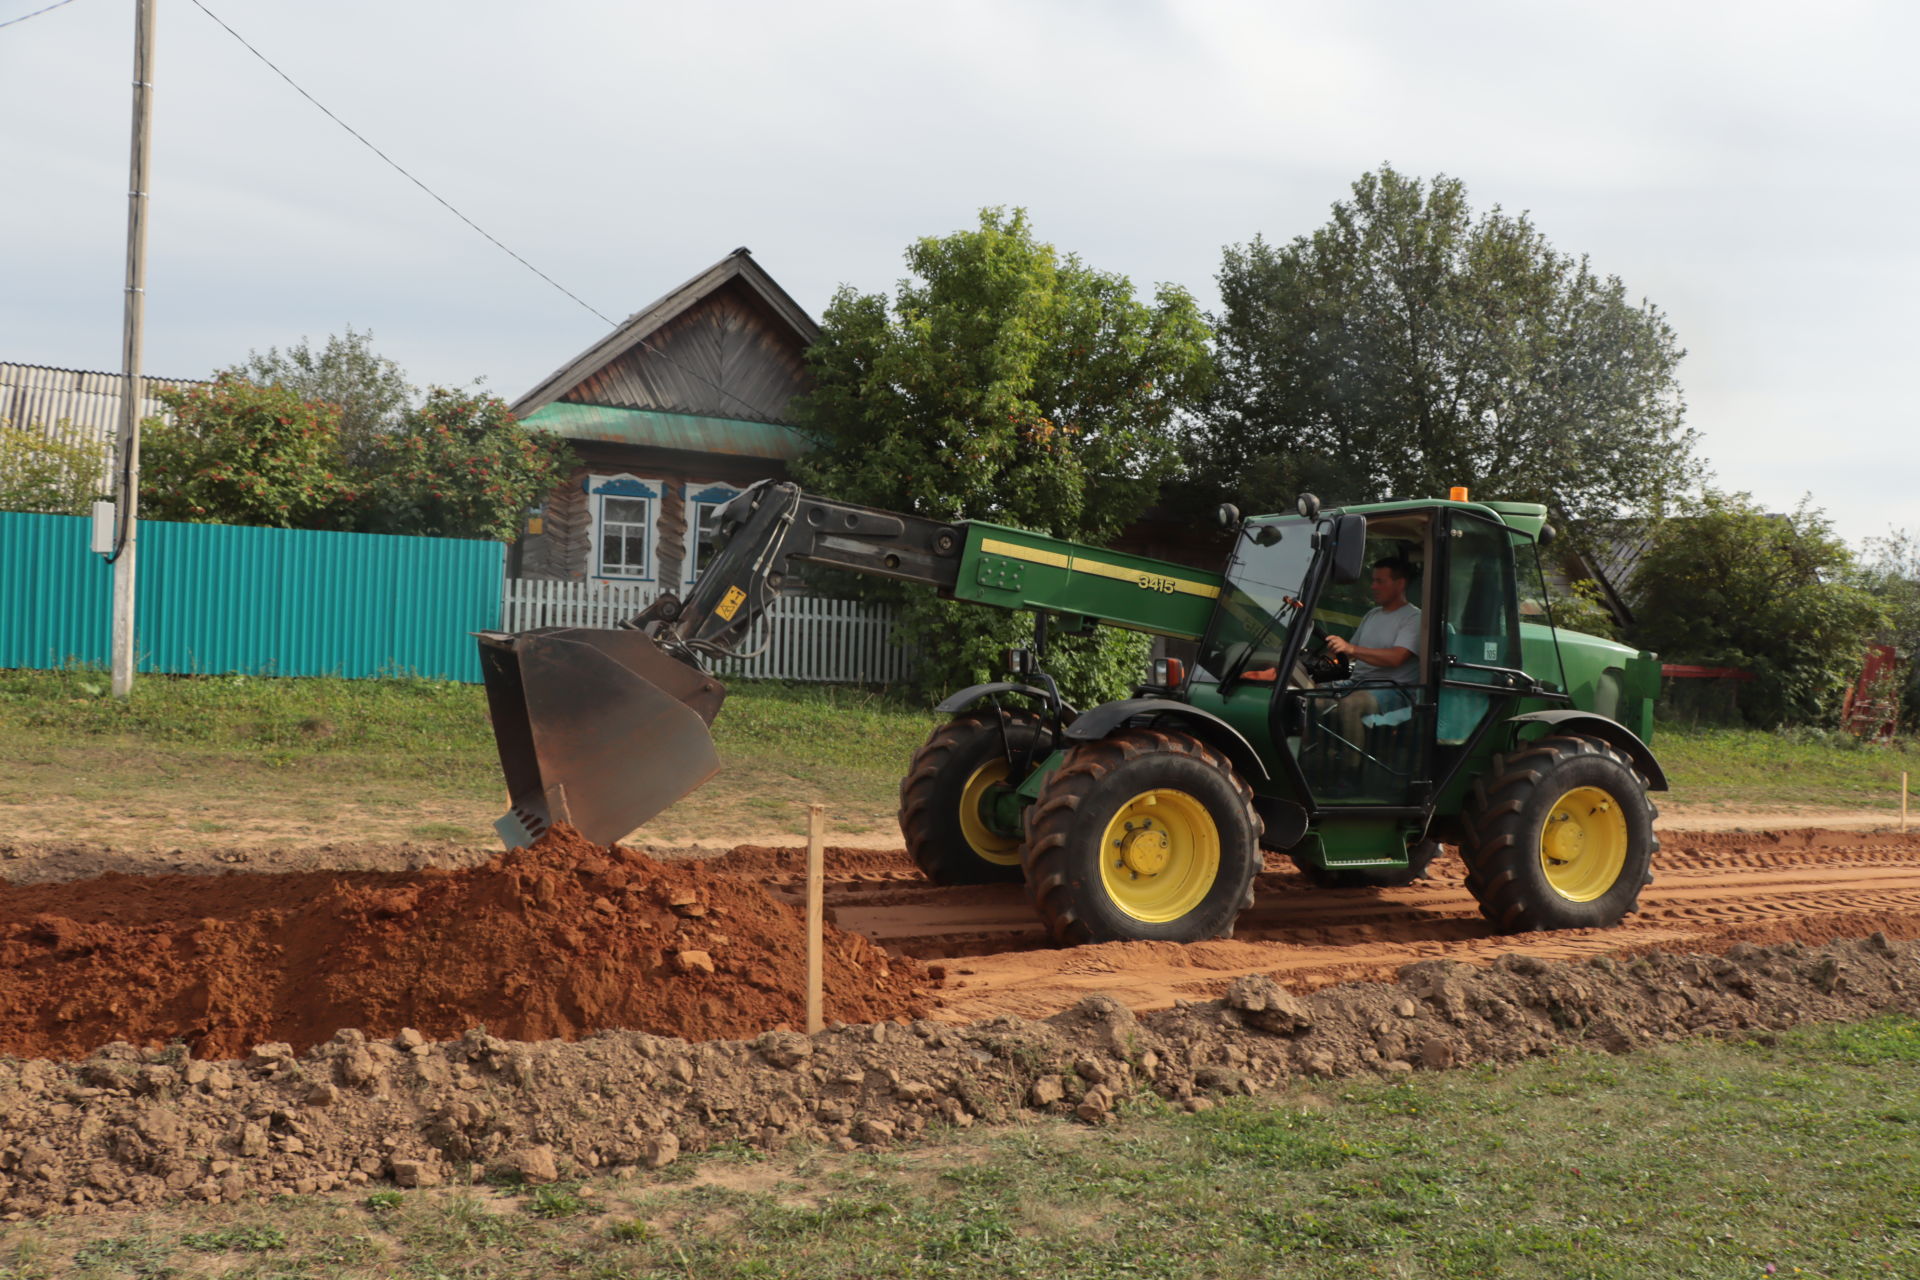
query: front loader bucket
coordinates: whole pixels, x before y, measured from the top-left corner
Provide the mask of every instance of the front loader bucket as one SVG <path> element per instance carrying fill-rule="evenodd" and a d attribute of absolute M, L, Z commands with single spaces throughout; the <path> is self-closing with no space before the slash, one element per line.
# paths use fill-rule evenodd
<path fill-rule="evenodd" d="M 564 821 L 600 845 L 616 842 L 716 774 L 720 763 L 708 729 L 727 692 L 723 685 L 692 666 L 670 656 L 639 630 L 544 628 L 516 634 L 477 633 L 488 703 L 511 807 L 494 825 L 508 848 L 530 845 L 556 823 Z"/>

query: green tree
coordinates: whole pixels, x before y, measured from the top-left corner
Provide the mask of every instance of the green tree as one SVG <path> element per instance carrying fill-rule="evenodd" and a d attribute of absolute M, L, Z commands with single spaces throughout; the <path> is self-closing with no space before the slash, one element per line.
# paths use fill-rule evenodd
<path fill-rule="evenodd" d="M 1619 626 L 1598 583 L 1589 578 L 1571 581 L 1564 591 L 1555 586 L 1549 585 L 1549 602 L 1552 622 L 1557 628 L 1612 639 L 1619 639 Z"/>
<path fill-rule="evenodd" d="M 284 387 L 305 398 L 339 406 L 341 445 L 349 461 L 362 464 L 369 460 L 374 441 L 401 428 L 415 392 L 399 364 L 372 351 L 372 332 L 357 332 L 349 325 L 344 335 L 331 335 L 317 352 L 305 338 L 283 352 L 275 346 L 262 353 L 251 351 L 247 360 L 222 372 L 252 383 Z"/>
<path fill-rule="evenodd" d="M 984 519 L 1090 542 L 1106 541 L 1155 500 L 1160 482 L 1176 467 L 1175 416 L 1198 401 L 1208 381 L 1207 327 L 1190 295 L 1174 286 L 1160 286 L 1151 303 L 1139 299 L 1127 277 L 1097 270 L 1035 238 L 1023 210 L 983 209 L 977 228 L 919 240 L 905 254 L 910 274 L 889 297 L 841 288 L 825 312 L 820 340 L 807 354 L 815 388 L 798 405 L 799 423 L 817 446 L 793 468 L 802 484 L 838 498 L 943 520 Z M 923 591 L 904 594 L 902 631 L 920 650 L 921 685 L 930 692 L 993 675 L 1000 649 L 1027 634 L 1031 620 L 938 600 Z M 1138 675 L 1145 639 L 1103 628 L 1090 638 L 1060 640 L 1049 661 L 1070 691 L 1085 701 L 1110 694 Z"/>
<path fill-rule="evenodd" d="M 374 532 L 511 541 L 518 536 L 525 510 L 547 494 L 574 463 L 562 440 L 521 426 L 500 398 L 475 392 L 431 387 L 423 405 L 407 413 L 398 430 L 375 437 L 363 470 L 364 500 L 359 504 L 356 528 Z"/>
<path fill-rule="evenodd" d="M 1750 691 L 1741 693 L 1744 712 L 1758 724 L 1826 722 L 1837 714 L 1845 688 L 1858 675 L 1865 648 L 1886 621 L 1880 602 L 1854 582 L 1854 558 L 1823 512 L 1804 500 L 1791 516 L 1769 515 L 1747 494 L 1709 490 L 1681 516 L 1661 522 L 1631 584 L 1637 620 L 1630 639 L 1670 661 L 1745 668 L 1757 677 Z"/>
<path fill-rule="evenodd" d="M 1230 495 L 1252 510 L 1286 510 L 1300 489 L 1333 501 L 1443 495 L 1453 485 L 1470 485 L 1478 498 L 1546 502 L 1566 521 L 1656 508 L 1700 476 L 1674 370 L 1684 353 L 1657 307 L 1631 301 L 1622 282 L 1552 248 L 1527 218 L 1493 210 L 1475 219 L 1462 182 L 1441 175 L 1427 185 L 1384 165 L 1356 181 L 1325 227 L 1280 246 L 1258 238 L 1224 251 L 1217 333 L 1218 387 L 1200 421 L 1188 500 L 1197 512 Z"/>
<path fill-rule="evenodd" d="M 1613 639 L 1619 639 L 1619 627 L 1600 585 L 1591 578 L 1567 579 L 1548 575 L 1547 570 L 1554 558 L 1548 555 L 1522 552 L 1516 562 L 1520 611 L 1523 620 L 1541 623 L 1551 622 L 1556 628 Z M 1572 566 L 1561 560 L 1560 567 L 1563 571 Z"/>
<path fill-rule="evenodd" d="M 282 387 L 257 385 L 228 372 L 208 384 L 160 391 L 156 396 L 173 411 L 173 420 L 152 419 L 143 424 L 141 511 L 149 519 L 273 527 L 335 529 L 351 527 L 358 488 L 347 474 L 341 447 L 338 407 Z"/>
<path fill-rule="evenodd" d="M 69 439 L 64 420 L 52 433 L 37 426 L 16 427 L 0 418 L 0 510 L 69 515 L 86 515 L 92 500 L 102 494 L 108 445 L 103 441 Z"/>
<path fill-rule="evenodd" d="M 1905 666 L 1901 699 L 1903 723 L 1909 727 L 1920 726 L 1920 530 L 1895 530 L 1884 536 L 1866 539 L 1859 561 L 1856 582 L 1879 601 L 1888 621 L 1880 639 L 1895 646 Z"/>

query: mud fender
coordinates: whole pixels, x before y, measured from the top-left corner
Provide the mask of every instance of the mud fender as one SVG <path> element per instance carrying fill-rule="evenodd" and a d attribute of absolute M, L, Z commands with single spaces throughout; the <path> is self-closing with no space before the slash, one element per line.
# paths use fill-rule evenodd
<path fill-rule="evenodd" d="M 1666 775 L 1651 749 L 1629 729 L 1616 721 L 1593 712 L 1568 709 L 1557 709 L 1527 713 L 1513 717 L 1507 722 L 1516 741 L 1522 728 L 1530 724 L 1542 724 L 1554 731 L 1580 734 L 1601 739 L 1628 756 L 1634 766 L 1647 779 L 1649 791 L 1669 790 Z"/>
<path fill-rule="evenodd" d="M 1253 781 L 1266 781 L 1270 776 L 1267 766 L 1249 740 L 1236 728 L 1223 718 L 1181 702 L 1162 698 L 1133 698 L 1104 704 L 1080 714 L 1064 731 L 1064 737 L 1074 741 L 1098 741 L 1137 718 L 1148 718 L 1153 721 L 1170 720 L 1223 753 L 1244 776 Z"/>
<path fill-rule="evenodd" d="M 974 685 L 954 693 L 939 703 L 934 709 L 944 715 L 951 715 L 967 709 L 983 699 L 996 694 L 1010 692 L 1025 694 L 1046 702 L 1051 696 L 1047 690 L 1033 685 L 1010 681 L 1000 681 Z M 1076 713 L 1073 707 L 1063 701 L 1061 705 L 1066 716 L 1071 719 Z"/>

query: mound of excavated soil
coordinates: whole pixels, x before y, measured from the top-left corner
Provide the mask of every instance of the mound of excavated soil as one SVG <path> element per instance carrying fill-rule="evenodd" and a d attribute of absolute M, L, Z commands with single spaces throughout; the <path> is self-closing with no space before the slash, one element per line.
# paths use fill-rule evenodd
<path fill-rule="evenodd" d="M 876 1149 L 944 1125 L 1002 1122 L 1038 1112 L 1112 1124 L 1120 1099 L 1148 1094 L 1199 1111 L 1216 1095 L 1273 1093 L 1301 1077 L 1396 1074 L 1544 1055 L 1574 1046 L 1617 1053 L 1694 1034 L 1762 1036 L 1776 1029 L 1896 1010 L 1920 1013 L 1920 945 L 1881 937 L 1820 947 L 1734 945 L 1721 957 L 1662 955 L 1565 963 L 1512 954 L 1487 967 L 1433 960 L 1403 967 L 1395 982 L 1340 985 L 1302 996 L 1258 975 L 1237 978 L 1221 999 L 1137 1015 L 1116 999 L 1097 994 L 1042 1022 L 1003 1018 L 957 1028 L 927 1020 L 697 1044 L 623 1031 L 580 1042 L 511 1043 L 477 1031 L 440 1045 L 409 1036 L 374 1041 L 350 1029 L 298 1056 L 284 1045 L 264 1045 L 244 1063 L 207 1064 L 180 1050 L 110 1045 L 80 1063 L 0 1058 L 0 1219 L 183 1199 L 219 1202 L 393 1180 L 406 1187 L 463 1182 L 503 1170 L 542 1180 L 585 1172 L 660 1167 L 680 1153 L 735 1140 L 775 1149 L 794 1141 Z"/>
<path fill-rule="evenodd" d="M 573 1039 L 619 1027 L 695 1040 L 745 1036 L 804 1020 L 805 937 L 801 916 L 756 884 L 689 862 L 661 863 L 626 847 L 602 848 L 561 827 L 531 850 L 513 850 L 470 869 L 281 875 L 125 876 L 0 889 L 0 1052 L 27 1057 L 77 1057 L 114 1040 L 149 1046 L 181 1040 L 200 1058 L 237 1058 L 264 1042 L 286 1042 L 303 1051 L 348 1026 L 382 1037 L 413 1027 L 432 1039 L 451 1039 L 478 1025 L 516 1040 Z M 923 969 L 828 925 L 824 985 L 827 1017 L 850 1023 L 920 1015 L 928 1003 Z"/>

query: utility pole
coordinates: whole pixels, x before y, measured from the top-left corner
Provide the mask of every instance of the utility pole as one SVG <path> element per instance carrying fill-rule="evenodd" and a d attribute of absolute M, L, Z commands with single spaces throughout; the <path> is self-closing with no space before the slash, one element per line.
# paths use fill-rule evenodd
<path fill-rule="evenodd" d="M 112 558 L 113 576 L 111 655 L 111 690 L 116 699 L 129 698 L 135 672 L 135 577 L 138 513 L 141 409 L 144 401 L 144 379 L 141 373 L 144 307 L 144 278 L 148 173 L 150 153 L 150 121 L 153 84 L 155 0 L 136 0 L 136 35 L 123 342 L 123 381 L 115 492 L 118 533 Z"/>

